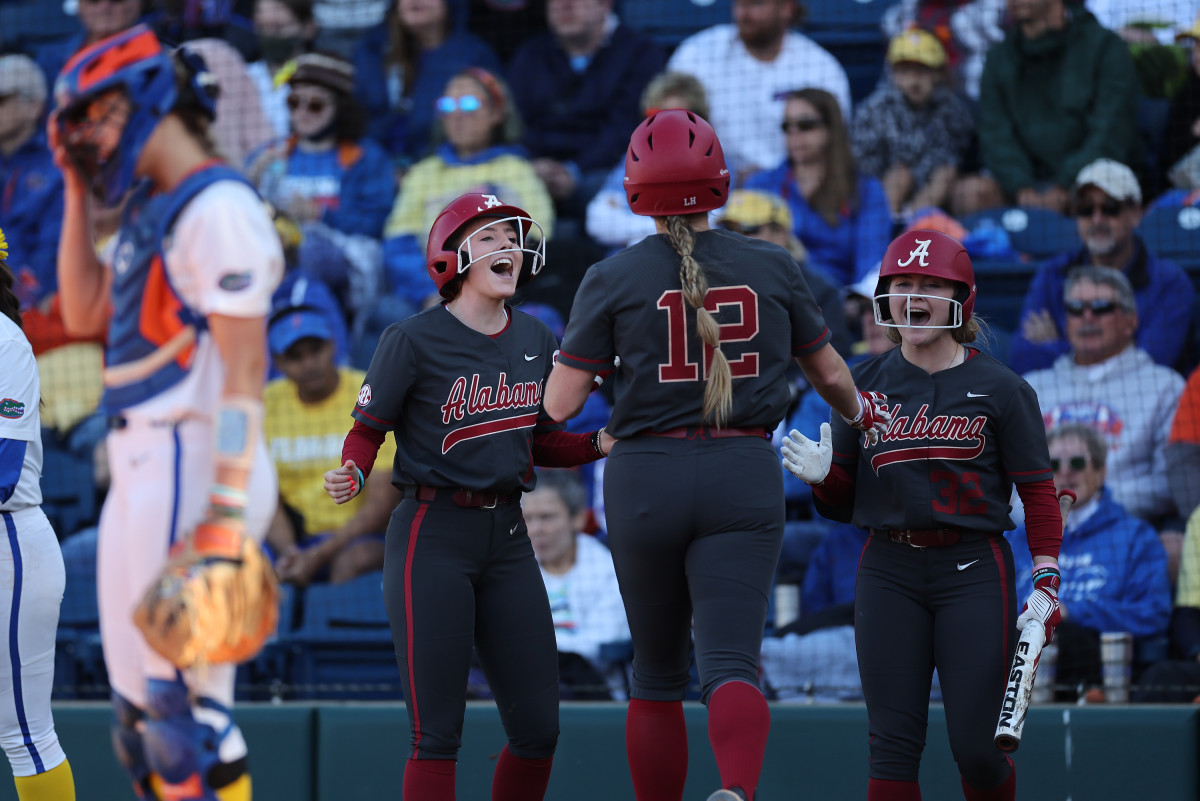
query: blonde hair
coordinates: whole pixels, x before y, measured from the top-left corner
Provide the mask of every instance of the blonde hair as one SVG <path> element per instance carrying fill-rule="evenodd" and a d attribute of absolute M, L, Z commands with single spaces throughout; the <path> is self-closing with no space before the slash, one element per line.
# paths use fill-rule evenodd
<path fill-rule="evenodd" d="M 666 218 L 667 233 L 672 247 L 681 257 L 680 276 L 684 299 L 697 313 L 697 332 L 701 340 L 713 349 L 713 356 L 706 383 L 702 416 L 719 428 L 724 425 L 732 408 L 732 377 L 729 363 L 720 346 L 719 328 L 715 318 L 703 305 L 709 288 L 705 272 L 693 255 L 695 241 L 694 232 L 685 216 L 673 215 Z"/>

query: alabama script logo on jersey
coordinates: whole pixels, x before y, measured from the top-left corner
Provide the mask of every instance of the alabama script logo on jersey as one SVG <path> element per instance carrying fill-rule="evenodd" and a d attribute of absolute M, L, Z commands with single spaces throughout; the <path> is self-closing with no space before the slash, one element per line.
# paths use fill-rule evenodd
<path fill-rule="evenodd" d="M 906 414 L 900 402 L 888 407 L 894 416 L 888 431 L 880 437 L 880 446 L 896 446 L 873 453 L 869 461 L 876 476 L 881 468 L 891 464 L 934 459 L 951 460 L 970 460 L 979 456 L 984 450 L 986 443 L 984 432 L 988 419 L 986 415 L 967 416 L 942 414 L 929 417 L 929 403 L 923 403 L 911 416 Z"/>
<path fill-rule="evenodd" d="M 529 411 L 502 417 L 491 416 L 487 420 L 454 428 L 443 438 L 442 453 L 446 453 L 457 444 L 472 439 L 502 432 L 530 428 L 536 425 L 542 396 L 542 382 L 536 381 L 509 383 L 507 374 L 501 371 L 496 386 L 484 385 L 480 373 L 475 373 L 469 378 L 460 376 L 453 383 L 446 401 L 441 408 L 443 425 L 449 425 L 480 415 L 500 411 Z"/>

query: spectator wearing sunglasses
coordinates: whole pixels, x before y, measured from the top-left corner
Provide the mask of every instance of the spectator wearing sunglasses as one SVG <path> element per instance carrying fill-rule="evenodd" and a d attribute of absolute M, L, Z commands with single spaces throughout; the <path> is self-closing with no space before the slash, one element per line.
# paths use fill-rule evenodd
<path fill-rule="evenodd" d="M 393 0 L 385 21 L 362 36 L 352 58 L 359 78 L 355 92 L 368 114 L 368 134 L 383 146 L 399 166 L 406 167 L 429 154 L 437 115 L 436 102 L 450 78 L 469 66 L 478 66 L 494 72 L 499 70 L 499 61 L 489 46 L 482 40 L 466 30 L 466 4 L 455 0 Z"/>
<path fill-rule="evenodd" d="M 973 136 L 973 118 L 966 100 L 947 84 L 947 55 L 942 43 L 929 31 L 911 29 L 892 38 L 887 51 L 888 73 L 886 82 L 866 99 L 856 110 L 852 132 L 853 149 L 861 170 L 881 179 L 893 216 L 906 217 L 923 208 L 948 205 L 949 195 Z"/>
<path fill-rule="evenodd" d="M 1137 345 L 1159 364 L 1172 367 L 1179 361 L 1192 326 L 1194 287 L 1185 272 L 1172 262 L 1155 255 L 1135 232 L 1142 216 L 1142 190 L 1130 167 L 1109 159 L 1098 159 L 1080 171 L 1075 182 L 1072 207 L 1083 246 L 1078 252 L 1062 254 L 1039 268 L 1024 299 L 1019 329 L 1014 333 L 1009 364 L 1018 374 L 1048 367 L 1071 347 L 1065 335 L 1067 318 L 1063 305 L 1064 278 L 1074 268 L 1087 265 L 1109 267 L 1123 272 L 1134 290 L 1138 315 Z"/>
<path fill-rule="evenodd" d="M 1059 556 L 1062 578 L 1058 596 L 1063 620 L 1053 638 L 1058 646 L 1056 701 L 1077 701 L 1077 689 L 1101 686 L 1100 634 L 1111 631 L 1130 632 L 1136 640 L 1165 636 L 1172 605 L 1166 553 L 1151 525 L 1126 511 L 1106 485 L 1109 450 L 1103 434 L 1087 424 L 1067 423 L 1048 430 L 1047 441 L 1056 488 L 1073 490 L 1078 498 L 1066 522 Z M 1014 574 L 1020 584 L 1016 594 L 1031 591 L 1031 567 L 1024 526 L 1007 534 L 1014 554 Z"/>
<path fill-rule="evenodd" d="M 1057 358 L 1051 367 L 1024 375 L 1037 394 L 1047 428 L 1067 423 L 1082 423 L 1100 431 L 1108 445 L 1107 482 L 1115 500 L 1131 513 L 1165 530 L 1175 530 L 1177 513 L 1169 486 L 1164 452 L 1184 384 L 1183 376 L 1171 369 L 1157 364 L 1134 340 L 1140 319 L 1131 282 L 1121 271 L 1108 267 L 1088 265 L 1075 268 L 1067 277 L 1065 293 L 1066 334 L 1071 350 Z"/>
<path fill-rule="evenodd" d="M 555 213 L 552 201 L 521 146 L 522 124 L 506 84 L 494 74 L 479 67 L 468 67 L 450 79 L 436 103 L 438 114 L 433 137 L 438 144 L 435 153 L 417 162 L 405 175 L 384 231 L 384 264 L 390 292 L 419 309 L 441 297 L 429 283 L 426 262 L 426 242 L 435 218 L 452 200 L 466 193 L 482 192 L 506 198 L 541 222 L 548 239 L 552 234 Z"/>
<path fill-rule="evenodd" d="M 395 177 L 387 156 L 378 145 L 365 137 L 366 116 L 353 96 L 356 77 L 351 63 L 331 53 L 321 52 L 299 55 L 289 78 L 288 108 L 291 134 L 283 139 L 275 139 L 247 157 L 247 173 L 265 199 L 299 225 L 303 236 L 298 255 L 298 267 L 333 290 L 349 314 L 358 311 L 377 294 L 383 227 L 396 193 Z"/>
<path fill-rule="evenodd" d="M 793 216 L 793 232 L 809 252 L 811 267 L 842 288 L 860 280 L 879 264 L 891 240 L 892 222 L 886 194 L 878 179 L 861 173 L 852 155 L 849 134 L 836 96 L 822 89 L 806 88 L 787 92 L 780 126 L 786 141 L 786 159 L 775 168 L 755 174 L 746 181 L 744 188 L 763 190 L 782 196 Z"/>

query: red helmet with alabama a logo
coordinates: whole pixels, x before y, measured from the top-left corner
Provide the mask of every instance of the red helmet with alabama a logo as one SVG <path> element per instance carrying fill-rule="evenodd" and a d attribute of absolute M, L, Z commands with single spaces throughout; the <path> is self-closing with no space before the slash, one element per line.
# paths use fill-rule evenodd
<path fill-rule="evenodd" d="M 890 297 L 933 297 L 906 293 L 888 293 L 892 275 L 913 274 L 942 278 L 959 284 L 952 301 L 955 305 L 955 312 L 948 326 L 925 326 L 955 329 L 971 318 L 976 292 L 973 268 L 968 252 L 960 242 L 949 235 L 934 230 L 912 230 L 904 233 L 894 239 L 887 249 L 880 266 L 880 277 L 874 293 L 876 320 L 879 324 L 891 327 L 910 327 L 892 321 L 891 312 L 886 299 Z"/>
<path fill-rule="evenodd" d="M 630 209 L 636 214 L 646 216 L 667 216 L 709 211 L 723 206 L 729 193 L 730 178 L 720 142 L 710 124 L 695 113 L 681 109 L 669 109 L 651 115 L 636 128 L 627 149 L 624 184 Z"/>
<path fill-rule="evenodd" d="M 503 203 L 494 194 L 470 193 L 457 198 L 446 206 L 433 223 L 427 243 L 427 270 L 441 294 L 447 297 L 447 287 L 455 277 L 465 272 L 476 259 L 472 256 L 469 238 L 476 231 L 499 222 L 513 221 L 518 234 L 517 246 L 506 250 L 488 252 L 489 257 L 499 252 L 523 252 L 532 256 L 532 261 L 522 266 L 522 283 L 539 274 L 545 262 L 545 237 L 541 226 L 519 207 Z M 453 248 L 451 242 L 459 232 L 465 233 L 458 248 Z M 479 219 L 479 224 L 466 231 L 468 224 Z"/>

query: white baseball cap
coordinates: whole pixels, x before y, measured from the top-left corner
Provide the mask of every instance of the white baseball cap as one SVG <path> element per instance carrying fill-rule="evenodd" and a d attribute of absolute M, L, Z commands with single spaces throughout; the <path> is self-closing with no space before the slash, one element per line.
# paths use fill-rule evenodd
<path fill-rule="evenodd" d="M 24 55 L 16 54 L 0 55 L 0 95 L 19 95 L 40 103 L 45 102 L 47 95 L 46 80 L 41 70 L 32 59 Z"/>
<path fill-rule="evenodd" d="M 1094 161 L 1082 169 L 1076 179 L 1074 190 L 1078 191 L 1088 185 L 1096 186 L 1115 200 L 1142 204 L 1142 194 L 1138 180 L 1132 170 L 1124 164 L 1108 158 L 1102 158 Z"/>

